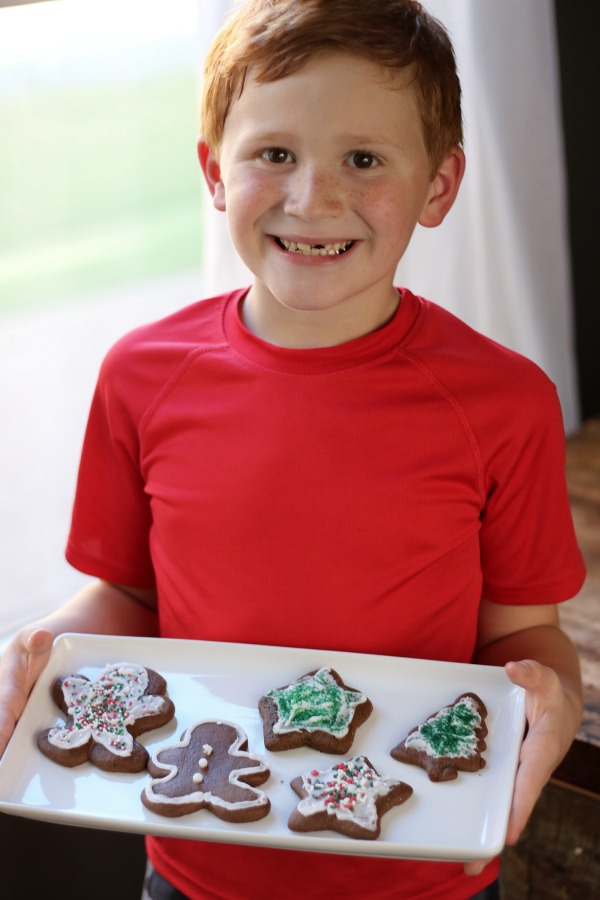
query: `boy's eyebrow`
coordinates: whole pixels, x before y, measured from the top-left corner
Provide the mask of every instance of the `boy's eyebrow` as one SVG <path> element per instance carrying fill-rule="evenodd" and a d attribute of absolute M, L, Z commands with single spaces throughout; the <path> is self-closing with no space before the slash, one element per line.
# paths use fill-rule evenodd
<path fill-rule="evenodd" d="M 352 134 L 344 135 L 342 139 L 347 143 L 360 147 L 368 145 L 385 145 L 391 142 L 390 135 L 386 136 L 374 134 L 357 134 Z"/>
<path fill-rule="evenodd" d="M 243 142 L 255 142 L 266 145 L 271 144 L 283 144 L 291 142 L 295 140 L 297 136 L 294 132 L 287 129 L 277 130 L 267 130 L 263 131 L 259 128 L 255 130 L 249 129 L 243 133 L 242 138 Z M 377 145 L 386 145 L 392 142 L 390 136 L 371 134 L 349 133 L 340 135 L 335 139 L 340 143 L 346 144 L 353 147 L 360 148 L 368 145 L 372 146 Z"/>
<path fill-rule="evenodd" d="M 284 130 L 278 131 L 273 130 L 265 131 L 258 129 L 247 128 L 243 132 L 240 139 L 244 142 L 267 144 L 279 144 L 293 139 L 292 133 Z"/>

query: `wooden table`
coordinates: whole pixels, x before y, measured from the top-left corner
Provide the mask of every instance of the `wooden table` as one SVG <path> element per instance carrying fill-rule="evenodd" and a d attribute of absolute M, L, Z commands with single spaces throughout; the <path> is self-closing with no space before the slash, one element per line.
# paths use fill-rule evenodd
<path fill-rule="evenodd" d="M 585 900 L 598 896 L 600 881 L 600 457 L 600 419 L 587 422 L 567 443 L 567 477 L 575 527 L 588 572 L 584 587 L 577 597 L 561 606 L 561 624 L 576 645 L 581 661 L 584 690 L 584 712 L 579 730 L 571 749 L 542 794 L 525 832 L 518 844 L 504 851 L 501 884 L 502 900 Z"/>
<path fill-rule="evenodd" d="M 577 647 L 581 662 L 584 691 L 584 712 L 576 740 L 566 759 L 556 772 L 557 779 L 600 795 L 600 418 L 586 422 L 582 429 L 567 441 L 567 479 L 576 532 L 588 570 L 586 582 L 579 596 L 561 607 L 561 624 Z"/>

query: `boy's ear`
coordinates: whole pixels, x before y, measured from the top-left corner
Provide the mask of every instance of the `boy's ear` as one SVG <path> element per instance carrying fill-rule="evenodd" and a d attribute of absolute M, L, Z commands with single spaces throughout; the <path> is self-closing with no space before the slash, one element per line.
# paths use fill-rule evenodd
<path fill-rule="evenodd" d="M 225 211 L 226 206 L 225 201 L 225 190 L 221 175 L 220 167 L 216 157 L 206 142 L 201 137 L 198 142 L 198 155 L 201 167 L 207 184 L 213 199 L 213 204 L 216 209 L 220 211 Z"/>
<path fill-rule="evenodd" d="M 432 182 L 429 196 L 418 221 L 423 227 L 435 227 L 440 225 L 451 208 L 456 198 L 465 170 L 465 156 L 463 150 L 459 147 L 455 147 L 445 158 Z"/>

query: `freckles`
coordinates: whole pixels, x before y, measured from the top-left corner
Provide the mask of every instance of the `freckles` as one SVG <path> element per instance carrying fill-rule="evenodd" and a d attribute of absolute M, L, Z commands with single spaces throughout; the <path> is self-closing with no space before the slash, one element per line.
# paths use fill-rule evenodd
<path fill-rule="evenodd" d="M 384 191 L 375 190 L 369 185 L 355 187 L 353 194 L 353 198 L 354 202 L 379 216 L 393 221 L 401 210 L 401 206 L 396 198 L 390 195 L 390 190 L 386 187 Z"/>
<path fill-rule="evenodd" d="M 377 198 L 372 196 L 370 192 L 364 188 L 360 187 L 354 187 L 350 196 L 351 202 L 359 206 L 364 207 L 366 206 L 369 209 L 376 209 L 378 204 Z"/>
<path fill-rule="evenodd" d="M 397 227 L 399 222 L 403 216 L 403 209 L 397 204 L 390 204 L 390 197 L 374 197 L 365 192 L 365 196 L 361 200 L 363 207 L 367 209 L 367 214 L 371 216 L 383 225 L 390 228 Z"/>
<path fill-rule="evenodd" d="M 334 175 L 328 174 L 324 174 L 317 182 L 316 187 L 322 192 L 323 196 L 327 196 L 330 198 L 339 197 L 343 189 L 342 181 Z"/>

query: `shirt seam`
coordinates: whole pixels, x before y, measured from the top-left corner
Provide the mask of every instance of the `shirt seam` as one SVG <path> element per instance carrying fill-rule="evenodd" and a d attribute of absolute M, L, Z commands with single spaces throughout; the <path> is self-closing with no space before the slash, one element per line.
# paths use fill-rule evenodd
<path fill-rule="evenodd" d="M 228 349 L 228 344 L 225 342 L 221 343 L 214 343 L 199 345 L 190 350 L 155 395 L 145 409 L 140 418 L 138 428 L 138 433 L 141 440 L 149 425 L 153 416 L 157 410 L 177 384 L 182 376 L 192 363 L 197 357 L 211 351 L 217 351 L 221 352 Z"/>
<path fill-rule="evenodd" d="M 485 485 L 485 466 L 477 438 L 462 404 L 458 398 L 421 358 L 404 347 L 398 346 L 395 351 L 404 357 L 408 363 L 420 371 L 433 387 L 446 401 L 452 409 L 467 440 L 471 451 L 475 469 L 476 481 L 483 509 L 487 496 Z"/>

